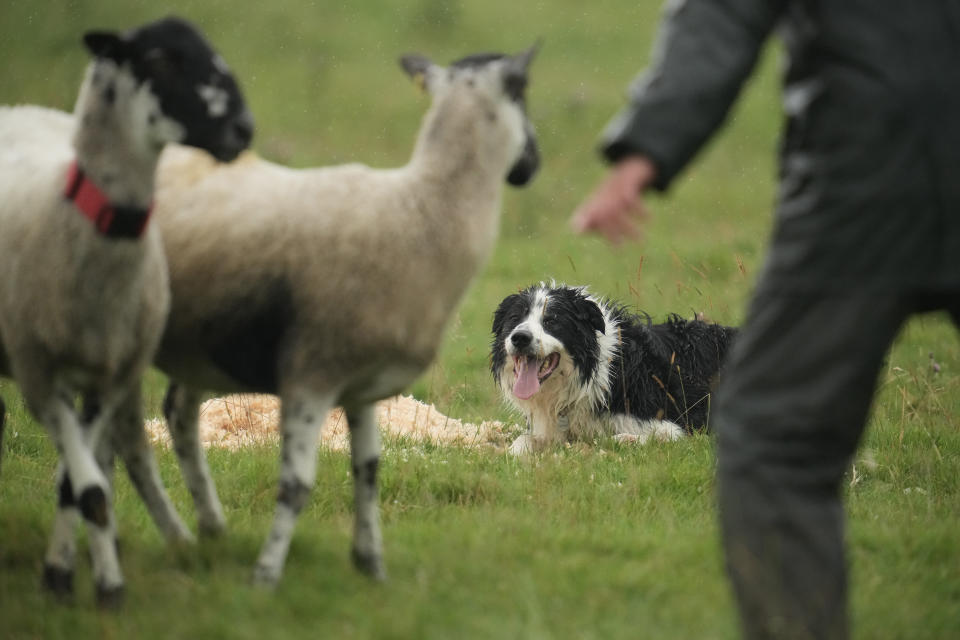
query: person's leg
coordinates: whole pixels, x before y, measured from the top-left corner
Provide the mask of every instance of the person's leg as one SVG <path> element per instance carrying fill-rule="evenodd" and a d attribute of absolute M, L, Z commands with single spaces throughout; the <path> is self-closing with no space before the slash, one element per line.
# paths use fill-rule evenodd
<path fill-rule="evenodd" d="M 5 420 L 5 407 L 4 402 L 2 397 L 0 397 L 0 460 L 2 460 L 3 448 L 3 436 Z"/>
<path fill-rule="evenodd" d="M 728 572 L 738 601 L 745 638 L 847 638 L 845 563 L 840 483 L 862 434 L 884 354 L 910 309 L 903 299 L 850 294 L 843 297 L 760 295 L 754 299 L 746 322 L 729 356 L 718 391 L 715 424 L 718 437 L 718 494 L 722 532 Z"/>

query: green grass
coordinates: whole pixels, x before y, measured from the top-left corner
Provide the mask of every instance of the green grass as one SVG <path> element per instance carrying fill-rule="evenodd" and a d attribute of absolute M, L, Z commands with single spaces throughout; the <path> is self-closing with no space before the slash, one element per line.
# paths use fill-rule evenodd
<path fill-rule="evenodd" d="M 351 486 L 346 455 L 322 451 L 317 487 L 299 525 L 279 591 L 267 594 L 248 586 L 252 565 L 272 514 L 279 455 L 271 448 L 209 454 L 230 524 L 226 538 L 191 549 L 167 550 L 121 472 L 118 476 L 117 507 L 130 597 L 122 613 L 106 614 L 93 610 L 88 562 L 80 561 L 75 606 L 53 604 L 39 590 L 39 574 L 53 507 L 55 458 L 46 436 L 27 416 L 11 382 L 0 382 L 10 413 L 0 481 L 0 638 L 116 637 L 649 638 L 734 638 L 737 628 L 719 551 L 713 504 L 713 445 L 707 436 L 635 449 L 607 441 L 550 452 L 527 464 L 487 452 L 387 441 L 382 466 L 382 498 L 389 583 L 372 585 L 350 568 Z M 573 237 L 567 230 L 568 215 L 604 172 L 594 152 L 599 130 L 622 103 L 628 81 L 647 59 L 660 3 L 619 0 L 531 2 L 486 1 L 240 2 L 181 0 L 158 9 L 153 1 L 6 1 L 0 5 L 0 103 L 30 102 L 71 109 L 85 58 L 78 37 L 88 27 L 125 27 L 173 11 L 199 22 L 242 79 L 258 123 L 256 148 L 271 159 L 299 166 L 359 160 L 380 167 L 405 162 L 426 103 L 395 65 L 398 54 L 417 50 L 443 62 L 480 50 L 519 51 L 541 36 L 544 46 L 534 66 L 528 103 L 544 156 L 542 172 L 528 189 L 507 192 L 498 251 L 463 301 L 436 363 L 412 389 L 450 415 L 470 420 L 510 418 L 489 381 L 487 354 L 491 313 L 503 295 L 544 278 L 582 284 L 653 314 L 705 312 L 717 322 L 739 323 L 766 245 L 774 190 L 779 51 L 770 49 L 723 132 L 677 183 L 669 199 L 654 198 L 645 243 L 614 250 L 598 240 Z M 941 315 L 912 320 L 889 355 L 862 452 L 847 479 L 853 623 L 856 638 L 949 638 L 960 628 L 960 375 L 960 345 L 955 331 Z M 190 502 L 170 451 L 159 451 L 163 474 L 178 507 L 192 518 Z M 148 379 L 148 413 L 157 414 L 164 380 L 156 373 Z M 942 369 L 932 372 L 930 353 Z"/>

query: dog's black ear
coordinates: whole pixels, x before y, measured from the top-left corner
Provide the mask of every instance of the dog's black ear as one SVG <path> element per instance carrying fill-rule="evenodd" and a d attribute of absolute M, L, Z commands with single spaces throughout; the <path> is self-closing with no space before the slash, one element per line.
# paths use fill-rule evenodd
<path fill-rule="evenodd" d="M 511 310 L 521 299 L 521 294 L 512 294 L 504 299 L 495 311 L 492 328 L 492 332 L 496 337 L 502 332 L 508 315 Z"/>
<path fill-rule="evenodd" d="M 582 298 L 577 306 L 577 311 L 578 319 L 586 323 L 594 330 L 602 333 L 605 332 L 606 324 L 603 314 L 598 304 L 592 300 L 586 297 Z"/>

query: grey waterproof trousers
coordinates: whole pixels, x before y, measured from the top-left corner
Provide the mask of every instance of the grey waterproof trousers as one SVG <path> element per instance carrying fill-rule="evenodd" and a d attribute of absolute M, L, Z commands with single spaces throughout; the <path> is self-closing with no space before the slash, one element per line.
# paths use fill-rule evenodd
<path fill-rule="evenodd" d="M 950 312 L 955 325 L 960 319 L 960 293 L 850 294 L 781 294 L 762 288 L 752 301 L 746 322 L 732 350 L 718 392 L 714 423 L 718 437 L 719 508 L 728 571 L 735 589 L 745 638 L 848 638 L 844 518 L 840 487 L 865 426 L 882 361 L 901 324 L 913 313 L 944 309 Z"/>

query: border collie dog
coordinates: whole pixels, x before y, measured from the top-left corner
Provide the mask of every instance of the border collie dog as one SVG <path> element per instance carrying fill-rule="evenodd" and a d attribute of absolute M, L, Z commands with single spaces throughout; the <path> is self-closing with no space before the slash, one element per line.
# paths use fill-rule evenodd
<path fill-rule="evenodd" d="M 563 440 L 587 440 L 600 435 L 613 435 L 622 441 L 644 442 L 651 437 L 671 440 L 698 429 L 705 429 L 709 418 L 711 386 L 737 329 L 671 315 L 664 324 L 652 324 L 649 317 L 631 314 L 626 308 L 590 295 L 584 287 L 540 284 L 504 298 L 493 316 L 491 355 L 493 377 L 506 400 L 526 416 L 528 430 L 509 447 L 512 454 L 524 454 Z"/>

